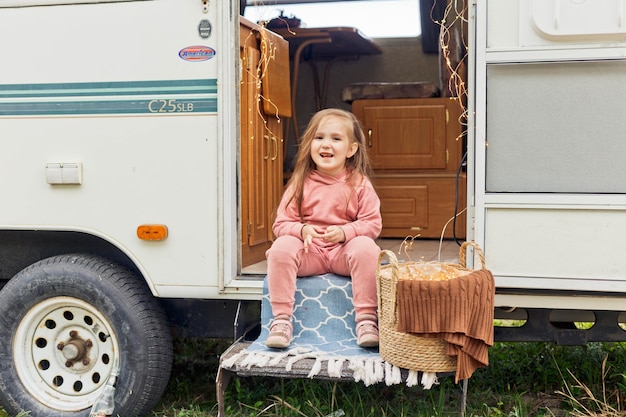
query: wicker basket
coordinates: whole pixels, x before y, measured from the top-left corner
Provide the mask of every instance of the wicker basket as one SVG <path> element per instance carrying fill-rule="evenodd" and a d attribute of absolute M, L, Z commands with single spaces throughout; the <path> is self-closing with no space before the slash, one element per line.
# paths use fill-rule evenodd
<path fill-rule="evenodd" d="M 467 246 L 474 246 L 484 269 L 484 256 L 479 246 L 473 242 L 464 242 L 460 249 L 460 264 L 435 262 L 403 262 L 399 263 L 394 253 L 384 249 L 379 256 L 377 274 L 380 342 L 379 349 L 381 358 L 390 364 L 406 369 L 432 373 L 441 372 L 454 372 L 457 368 L 456 358 L 446 354 L 446 342 L 437 338 L 423 337 L 397 331 L 397 317 L 396 288 L 398 280 L 409 279 L 424 279 L 437 280 L 450 279 L 469 274 L 473 271 L 466 268 L 466 252 Z M 390 263 L 386 265 L 380 265 L 386 255 L 389 259 Z"/>

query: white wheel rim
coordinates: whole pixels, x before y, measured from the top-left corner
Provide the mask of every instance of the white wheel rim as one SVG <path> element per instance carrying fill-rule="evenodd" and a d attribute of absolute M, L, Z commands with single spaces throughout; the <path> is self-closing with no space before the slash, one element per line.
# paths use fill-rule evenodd
<path fill-rule="evenodd" d="M 20 322 L 15 335 L 13 350 L 18 377 L 28 392 L 40 402 L 50 408 L 62 411 L 77 411 L 85 409 L 92 405 L 112 372 L 114 363 L 119 363 L 119 359 L 114 356 L 119 354 L 118 340 L 109 321 L 93 305 L 72 297 L 55 297 L 43 301 L 32 307 Z"/>

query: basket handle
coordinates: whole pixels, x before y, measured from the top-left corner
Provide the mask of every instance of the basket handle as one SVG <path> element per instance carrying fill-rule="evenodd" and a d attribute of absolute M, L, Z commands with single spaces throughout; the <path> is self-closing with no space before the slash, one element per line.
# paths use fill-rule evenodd
<path fill-rule="evenodd" d="M 381 250 L 378 259 L 377 274 L 377 278 L 380 274 L 380 268 L 382 265 L 382 260 L 386 255 L 389 259 L 389 263 L 392 268 L 392 275 L 394 284 L 397 282 L 399 274 L 399 262 L 394 252 L 387 250 Z"/>
<path fill-rule="evenodd" d="M 461 246 L 459 256 L 460 264 L 464 267 L 466 267 L 466 257 L 467 247 L 470 246 L 472 247 L 478 256 L 481 263 L 481 269 L 485 269 L 486 267 L 485 259 L 483 251 L 477 243 L 473 241 L 465 241 Z M 478 269 L 477 267 L 473 269 Z"/>
<path fill-rule="evenodd" d="M 394 269 L 398 269 L 398 260 L 394 252 L 393 252 L 389 250 L 381 250 L 378 257 L 378 268 L 379 270 L 384 257 L 387 256 L 389 259 L 390 263 L 393 267 Z"/>
<path fill-rule="evenodd" d="M 392 268 L 392 276 L 391 295 L 391 299 L 396 300 L 396 286 L 398 279 L 399 273 L 399 269 L 398 260 L 396 256 L 392 251 L 386 250 L 381 250 L 378 257 L 378 264 L 376 274 L 377 289 L 378 299 L 378 308 L 379 312 L 382 311 L 382 299 L 381 280 L 381 276 L 380 269 L 383 258 L 386 256 L 389 258 L 390 264 Z M 397 321 L 397 303 L 395 303 L 394 308 L 393 316 L 395 321 Z"/>

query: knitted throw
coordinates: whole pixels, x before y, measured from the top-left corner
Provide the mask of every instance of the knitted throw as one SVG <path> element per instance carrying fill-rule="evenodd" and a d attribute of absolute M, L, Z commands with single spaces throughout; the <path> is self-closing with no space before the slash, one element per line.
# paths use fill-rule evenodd
<path fill-rule="evenodd" d="M 488 347 L 493 346 L 494 332 L 493 323 L 494 311 L 495 281 L 490 271 L 483 269 L 446 281 L 398 280 L 396 296 L 398 325 L 397 332 L 411 333 L 424 337 L 437 337 L 447 342 L 446 354 L 457 357 L 456 382 L 470 377 L 476 368 L 488 366 Z"/>

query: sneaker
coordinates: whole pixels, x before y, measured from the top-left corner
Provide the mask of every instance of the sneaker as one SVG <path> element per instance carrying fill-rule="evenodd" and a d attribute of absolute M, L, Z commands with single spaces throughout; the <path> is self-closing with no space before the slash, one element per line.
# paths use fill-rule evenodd
<path fill-rule="evenodd" d="M 357 346 L 368 348 L 375 347 L 379 346 L 379 331 L 377 323 L 375 320 L 366 319 L 358 322 L 356 326 L 357 342 Z"/>
<path fill-rule="evenodd" d="M 267 347 L 283 349 L 288 347 L 292 340 L 292 335 L 293 329 L 290 317 L 282 315 L 275 318 L 270 326 L 270 331 L 265 343 Z"/>

